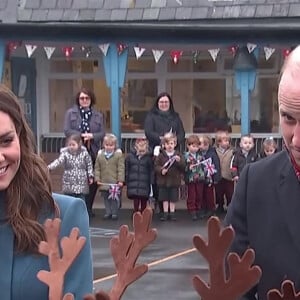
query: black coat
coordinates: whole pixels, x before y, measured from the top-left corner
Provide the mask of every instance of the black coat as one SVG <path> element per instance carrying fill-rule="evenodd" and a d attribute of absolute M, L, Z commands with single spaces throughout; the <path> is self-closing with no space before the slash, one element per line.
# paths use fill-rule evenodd
<path fill-rule="evenodd" d="M 127 197 L 130 199 L 141 197 L 142 198 L 148 198 L 150 194 L 150 186 L 153 182 L 154 173 L 153 162 L 152 156 L 148 153 L 139 158 L 138 157 L 135 150 L 132 150 L 127 156 L 125 160 L 125 180 L 127 187 Z"/>
<path fill-rule="evenodd" d="M 234 195 L 228 209 L 225 221 L 225 225 L 231 225 L 235 231 L 235 236 L 234 241 L 230 250 L 239 254 L 243 254 L 248 247 L 253 248 L 255 252 L 255 259 L 254 264 L 259 265 L 262 270 L 262 276 L 257 286 L 257 290 L 254 290 L 252 294 L 242 299 L 256 299 L 253 294 L 257 291 L 259 300 L 263 300 L 267 299 L 267 291 L 271 289 L 276 289 L 281 290 L 281 282 L 285 279 L 292 280 L 295 284 L 295 290 L 300 291 L 300 276 L 299 272 L 300 260 L 300 233 L 299 235 L 300 221 L 299 215 L 300 209 L 300 185 L 289 157 L 286 151 L 282 151 L 257 162 L 246 165 L 237 183 Z"/>
<path fill-rule="evenodd" d="M 185 132 L 182 121 L 177 113 L 173 111 L 170 111 L 169 114 L 164 114 L 156 108 L 154 108 L 147 114 L 144 125 L 145 135 L 149 141 L 149 145 L 152 150 L 156 146 L 161 145 L 160 137 L 172 129 L 172 132 L 176 134 L 177 138 L 177 145 L 184 145 L 185 139 Z"/>
<path fill-rule="evenodd" d="M 251 149 L 246 158 L 245 155 L 243 153 L 241 148 L 238 148 L 235 153 L 233 159 L 231 168 L 232 170 L 232 177 L 239 176 L 240 176 L 241 173 L 246 164 L 254 162 L 258 160 L 260 158 L 259 157 L 254 148 Z"/>

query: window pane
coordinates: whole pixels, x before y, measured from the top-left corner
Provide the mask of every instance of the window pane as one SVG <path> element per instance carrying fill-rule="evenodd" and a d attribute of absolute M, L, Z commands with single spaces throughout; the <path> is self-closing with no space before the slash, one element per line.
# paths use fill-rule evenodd
<path fill-rule="evenodd" d="M 198 63 L 193 63 L 193 71 L 196 72 L 216 72 L 217 70 L 217 63 L 215 62 L 210 58 L 211 59 L 201 59 L 196 62 Z"/>
<path fill-rule="evenodd" d="M 148 79 L 144 80 L 140 79 L 135 79 L 133 80 L 128 80 L 125 86 L 122 90 L 121 94 L 122 106 L 122 131 L 125 132 L 143 131 L 145 117 L 149 110 L 152 108 L 157 96 L 157 79 Z"/>
<path fill-rule="evenodd" d="M 96 99 L 96 103 L 95 108 L 99 111 L 103 112 L 106 118 L 106 127 L 109 131 L 110 127 L 110 92 L 106 85 L 105 80 L 100 79 L 94 80 L 87 80 L 75 79 L 77 80 L 67 79 L 64 80 L 60 79 L 53 79 L 49 81 L 49 91 L 50 113 L 50 132 L 63 132 L 64 117 L 66 110 L 75 104 L 75 96 L 79 89 L 83 86 L 91 90 L 95 93 Z"/>
<path fill-rule="evenodd" d="M 193 63 L 192 59 L 181 59 L 183 58 L 179 59 L 178 63 L 176 64 L 170 59 L 169 58 L 167 68 L 168 72 L 192 72 L 193 70 Z"/>
<path fill-rule="evenodd" d="M 193 81 L 193 89 L 194 111 L 195 118 L 193 130 L 195 132 L 214 132 L 221 129 L 230 131 L 230 127 L 231 121 L 228 116 L 229 113 L 226 109 L 226 83 L 225 79 L 199 79 Z"/>
<path fill-rule="evenodd" d="M 83 73 L 87 74 L 91 73 L 98 72 L 98 61 L 96 60 L 68 60 L 70 61 L 64 60 L 51 60 L 50 65 L 50 71 L 54 73 Z"/>
<path fill-rule="evenodd" d="M 251 132 L 258 133 L 262 133 L 279 132 L 278 125 L 279 127 L 279 118 L 277 100 L 277 78 L 257 78 L 255 90 L 251 94 Z"/>
<path fill-rule="evenodd" d="M 129 58 L 128 61 L 128 72 L 155 72 L 155 61 L 152 59 L 144 59 L 140 58 L 138 61 L 136 58 Z"/>

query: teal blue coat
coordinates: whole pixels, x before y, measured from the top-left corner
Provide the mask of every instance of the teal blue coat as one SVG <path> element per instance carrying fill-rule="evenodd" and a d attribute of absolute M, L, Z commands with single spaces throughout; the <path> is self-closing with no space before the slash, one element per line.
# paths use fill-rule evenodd
<path fill-rule="evenodd" d="M 48 300 L 48 287 L 43 283 L 38 280 L 36 274 L 41 270 L 49 270 L 48 258 L 41 255 L 37 255 L 14 253 L 13 248 L 13 242 L 14 238 L 13 233 L 9 224 L 3 222 L 3 200 L 0 192 L 0 289 L 1 299 L 6 300 L 20 300 L 27 299 Z M 85 204 L 82 200 L 63 195 L 55 194 L 53 196 L 59 207 L 61 221 L 61 237 L 68 236 L 73 227 L 78 227 L 80 230 L 80 235 L 87 238 L 85 246 L 67 273 L 65 278 L 64 293 L 70 292 L 74 294 L 76 300 L 82 300 L 84 295 L 92 292 L 93 278 L 91 249 L 89 233 L 89 221 L 86 209 Z"/>

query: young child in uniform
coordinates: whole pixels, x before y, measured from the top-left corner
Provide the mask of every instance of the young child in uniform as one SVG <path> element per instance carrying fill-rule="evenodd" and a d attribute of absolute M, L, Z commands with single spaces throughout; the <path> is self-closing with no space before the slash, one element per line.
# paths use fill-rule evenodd
<path fill-rule="evenodd" d="M 125 181 L 127 188 L 127 197 L 133 200 L 133 206 L 134 212 L 140 211 L 143 212 L 147 205 L 149 198 L 151 190 L 151 184 L 153 183 L 154 175 L 152 153 L 149 152 L 149 144 L 147 138 L 140 138 L 135 140 L 134 147 L 130 153 L 127 156 L 125 160 Z"/>
<path fill-rule="evenodd" d="M 243 135 L 241 138 L 240 142 L 240 146 L 235 152 L 234 156 L 232 160 L 231 170 L 232 174 L 232 178 L 235 182 L 238 181 L 240 175 L 242 171 L 246 164 L 257 161 L 259 157 L 254 148 L 254 140 L 252 136 L 250 135 Z"/>
<path fill-rule="evenodd" d="M 263 141 L 262 148 L 260 154 L 260 159 L 267 157 L 277 152 L 278 149 L 277 144 L 273 137 L 268 137 Z"/>
<path fill-rule="evenodd" d="M 187 188 L 187 209 L 190 214 L 193 221 L 196 221 L 198 218 L 198 214 L 200 210 L 200 205 L 202 201 L 204 187 L 205 175 L 204 166 L 200 163 L 203 159 L 199 152 L 200 145 L 200 141 L 197 135 L 190 135 L 187 139 L 186 146 L 187 144 L 187 151 L 184 156 L 186 165 L 185 170 L 185 180 Z"/>
<path fill-rule="evenodd" d="M 105 211 L 104 219 L 109 219 L 118 220 L 118 212 L 120 204 L 121 190 L 123 186 L 125 179 L 125 170 L 124 157 L 121 149 L 118 149 L 117 141 L 117 137 L 112 134 L 106 134 L 103 140 L 103 149 L 99 150 L 96 160 L 95 165 L 95 179 L 101 192 L 103 199 L 104 199 Z"/>
<path fill-rule="evenodd" d="M 217 131 L 215 138 L 215 143 L 216 151 L 220 161 L 221 178 L 219 182 L 215 186 L 216 197 L 217 211 L 218 214 L 222 214 L 225 212 L 224 205 L 224 197 L 226 197 L 226 208 L 230 204 L 234 189 L 234 182 L 231 175 L 231 163 L 234 153 L 234 148 L 230 144 L 230 134 L 226 131 Z"/>
<path fill-rule="evenodd" d="M 185 168 L 185 162 L 183 157 L 175 148 L 177 144 L 177 139 L 175 133 L 167 133 L 163 136 L 162 143 L 162 148 L 159 154 L 155 159 L 154 163 L 155 167 L 156 178 L 158 189 L 158 198 L 163 204 L 163 213 L 160 218 L 161 221 L 166 221 L 168 217 L 168 211 L 170 211 L 169 219 L 176 222 L 175 211 L 175 204 L 179 198 L 179 188 L 181 184 L 182 174 L 184 174 Z"/>
<path fill-rule="evenodd" d="M 50 171 L 55 169 L 60 166 L 63 166 L 64 169 L 62 179 L 62 190 L 64 194 L 72 196 L 83 199 L 85 203 L 89 192 L 89 184 L 93 184 L 94 180 L 93 167 L 91 158 L 86 148 L 82 144 L 81 136 L 78 134 L 71 134 L 67 139 L 66 143 L 66 147 L 61 149 L 59 157 L 49 164 L 48 168 Z M 88 211 L 90 217 L 92 212 Z"/>
<path fill-rule="evenodd" d="M 200 148 L 199 152 L 203 159 L 202 164 L 204 165 L 205 173 L 205 181 L 201 206 L 200 217 L 201 218 L 209 217 L 213 215 L 215 211 L 215 191 L 214 187 L 219 181 L 221 177 L 220 161 L 215 148 L 212 146 L 212 142 L 210 137 L 206 135 L 199 135 L 200 144 Z"/>

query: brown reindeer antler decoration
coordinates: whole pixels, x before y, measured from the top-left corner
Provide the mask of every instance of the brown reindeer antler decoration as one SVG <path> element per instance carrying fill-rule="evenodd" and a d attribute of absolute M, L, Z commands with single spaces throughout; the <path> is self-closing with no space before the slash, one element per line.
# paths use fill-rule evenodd
<path fill-rule="evenodd" d="M 281 288 L 281 294 L 278 290 L 274 289 L 270 290 L 268 293 L 268 300 L 300 300 L 300 292 L 296 293 L 295 291 L 294 284 L 292 281 L 286 280 L 282 283 Z"/>
<path fill-rule="evenodd" d="M 208 221 L 208 241 L 206 244 L 205 239 L 198 235 L 193 237 L 193 242 L 196 248 L 208 262 L 210 273 L 210 284 L 205 283 L 199 276 L 194 276 L 193 281 L 194 287 L 203 300 L 214 300 L 218 299 L 227 300 L 234 300 L 239 298 L 258 282 L 261 276 L 261 269 L 257 266 L 252 266 L 254 259 L 254 251 L 251 249 L 247 249 L 241 259 L 236 253 L 230 253 L 227 257 L 229 273 L 229 277 L 226 279 L 225 260 L 226 256 L 234 237 L 234 232 L 231 227 L 221 228 L 219 219 L 215 217 L 211 217 Z"/>
<path fill-rule="evenodd" d="M 111 251 L 117 271 L 117 276 L 112 288 L 108 294 L 102 291 L 98 292 L 95 296 L 91 295 L 86 296 L 83 300 L 119 300 L 122 296 L 128 286 L 139 278 L 148 271 L 148 267 L 146 264 L 136 265 L 136 262 L 142 250 L 154 240 L 157 234 L 156 230 L 150 228 L 153 213 L 151 208 L 147 208 L 141 213 L 135 213 L 133 217 L 133 224 L 134 232 L 129 232 L 128 226 L 122 225 L 120 229 L 119 235 L 112 238 L 110 244 Z"/>
<path fill-rule="evenodd" d="M 85 237 L 79 237 L 79 228 L 73 228 L 69 236 L 70 237 L 63 237 L 60 243 L 62 251 L 62 257 L 60 256 L 59 241 L 59 236 L 61 220 L 57 218 L 53 220 L 47 219 L 44 225 L 46 236 L 46 241 L 42 241 L 39 245 L 39 252 L 47 256 L 49 261 L 50 271 L 43 270 L 38 272 L 37 276 L 39 280 L 43 282 L 49 286 L 49 300 L 73 300 L 74 298 L 72 294 L 68 293 L 63 296 L 64 277 L 67 271 L 84 246 L 86 239 Z"/>

